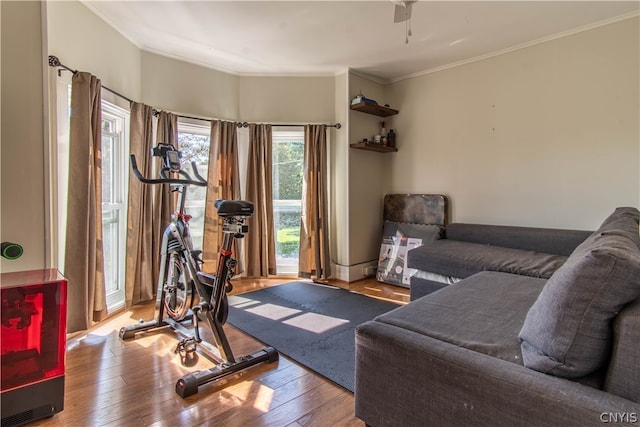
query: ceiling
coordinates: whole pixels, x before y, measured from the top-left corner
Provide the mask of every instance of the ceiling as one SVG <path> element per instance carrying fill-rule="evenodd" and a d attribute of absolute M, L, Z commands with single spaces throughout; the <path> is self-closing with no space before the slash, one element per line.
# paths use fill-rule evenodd
<path fill-rule="evenodd" d="M 190 62 L 239 75 L 336 75 L 349 68 L 374 77 L 381 81 L 394 81 L 440 68 L 491 55 L 638 14 L 640 1 L 420 1 L 413 5 L 411 24 L 412 35 L 406 44 L 406 23 L 393 23 L 395 4 L 390 0 L 374 1 L 82 1 L 85 5 L 142 50 Z"/>

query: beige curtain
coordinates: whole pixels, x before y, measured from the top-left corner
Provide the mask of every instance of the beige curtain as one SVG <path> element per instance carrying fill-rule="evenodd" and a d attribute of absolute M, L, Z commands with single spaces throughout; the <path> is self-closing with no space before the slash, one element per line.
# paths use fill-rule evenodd
<path fill-rule="evenodd" d="M 137 180 L 129 168 L 128 214 L 127 219 L 125 297 L 127 307 L 154 298 L 158 274 L 159 253 L 154 250 L 154 237 L 153 196 L 154 188 Z M 134 101 L 131 106 L 130 123 L 130 153 L 135 155 L 138 168 L 143 176 L 152 177 L 154 172 L 153 162 L 150 151 L 153 145 L 153 111 L 151 107 Z"/>
<path fill-rule="evenodd" d="M 304 153 L 302 207 L 302 217 L 300 234 L 299 277 L 313 277 L 319 279 L 327 279 L 330 274 L 330 263 L 328 237 L 329 230 L 328 225 L 327 180 L 327 162 L 326 125 L 306 125 L 304 129 L 305 146 Z"/>
<path fill-rule="evenodd" d="M 253 216 L 248 222 L 249 232 L 245 238 L 245 246 L 247 254 L 247 277 L 266 277 L 271 274 L 276 274 L 275 244 L 273 214 L 272 185 L 272 138 L 271 125 L 257 124 L 249 124 L 250 141 L 247 177 L 247 200 L 254 203 L 255 212 Z"/>
<path fill-rule="evenodd" d="M 240 192 L 238 158 L 237 123 L 215 120 L 211 124 L 210 146 L 207 178 L 208 184 L 206 196 L 203 247 L 204 272 L 215 273 L 217 266 L 217 254 L 222 241 L 222 222 L 218 220 L 214 202 L 218 199 L 225 199 L 234 200 L 240 198 Z M 236 240 L 233 251 L 238 262 L 236 273 L 243 272 L 242 256 L 238 242 Z"/>
<path fill-rule="evenodd" d="M 103 252 L 101 203 L 102 199 L 101 140 L 101 81 L 87 72 L 77 72 L 72 79 L 70 133 L 69 176 L 67 227 L 65 248 L 66 252 L 64 274 L 68 281 L 68 315 L 67 332 L 74 332 L 87 329 L 92 325 L 92 321 L 102 320 L 107 315 Z"/>

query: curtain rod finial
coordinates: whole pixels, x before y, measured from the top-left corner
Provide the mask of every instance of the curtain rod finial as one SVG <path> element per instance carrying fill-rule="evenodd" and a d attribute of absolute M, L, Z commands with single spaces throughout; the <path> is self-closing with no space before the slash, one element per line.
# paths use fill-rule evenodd
<path fill-rule="evenodd" d="M 335 124 L 335 128 L 337 129 L 341 129 L 342 126 L 339 122 Z"/>
<path fill-rule="evenodd" d="M 53 55 L 49 55 L 48 58 L 48 62 L 49 66 L 53 67 L 60 66 L 61 64 L 59 58 Z"/>

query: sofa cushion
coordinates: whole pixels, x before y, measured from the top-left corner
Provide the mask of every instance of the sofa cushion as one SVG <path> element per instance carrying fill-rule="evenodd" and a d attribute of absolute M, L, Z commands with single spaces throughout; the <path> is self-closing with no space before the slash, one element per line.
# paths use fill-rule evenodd
<path fill-rule="evenodd" d="M 624 305 L 640 297 L 640 251 L 635 236 L 638 232 L 639 213 L 635 208 L 615 211 L 603 224 L 601 228 L 579 245 L 563 266 L 558 269 L 548 281 L 538 298 L 529 311 L 520 334 L 522 350 L 525 366 L 546 373 L 569 378 L 581 377 L 595 371 L 607 362 L 611 349 L 611 322 Z"/>
<path fill-rule="evenodd" d="M 376 321 L 389 324 L 458 346 L 522 365 L 522 360 L 518 333 L 521 328 L 528 310 L 545 284 L 545 280 L 536 278 L 497 272 L 483 272 L 432 293 L 407 305 L 377 317 Z"/>
<path fill-rule="evenodd" d="M 429 245 L 420 247 L 408 252 L 408 267 L 430 272 L 445 276 L 465 278 L 482 271 L 496 271 L 523 275 L 535 277 L 548 278 L 566 261 L 567 257 L 536 252 L 446 239 L 436 241 Z"/>

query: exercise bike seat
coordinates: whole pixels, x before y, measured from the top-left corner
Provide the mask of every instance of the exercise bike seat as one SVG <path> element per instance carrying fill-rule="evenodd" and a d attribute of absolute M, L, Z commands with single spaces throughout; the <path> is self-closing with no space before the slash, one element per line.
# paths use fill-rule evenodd
<path fill-rule="evenodd" d="M 214 202 L 219 217 L 228 217 L 232 216 L 249 217 L 254 213 L 254 206 L 252 202 L 240 200 L 227 200 L 219 199 Z"/>

